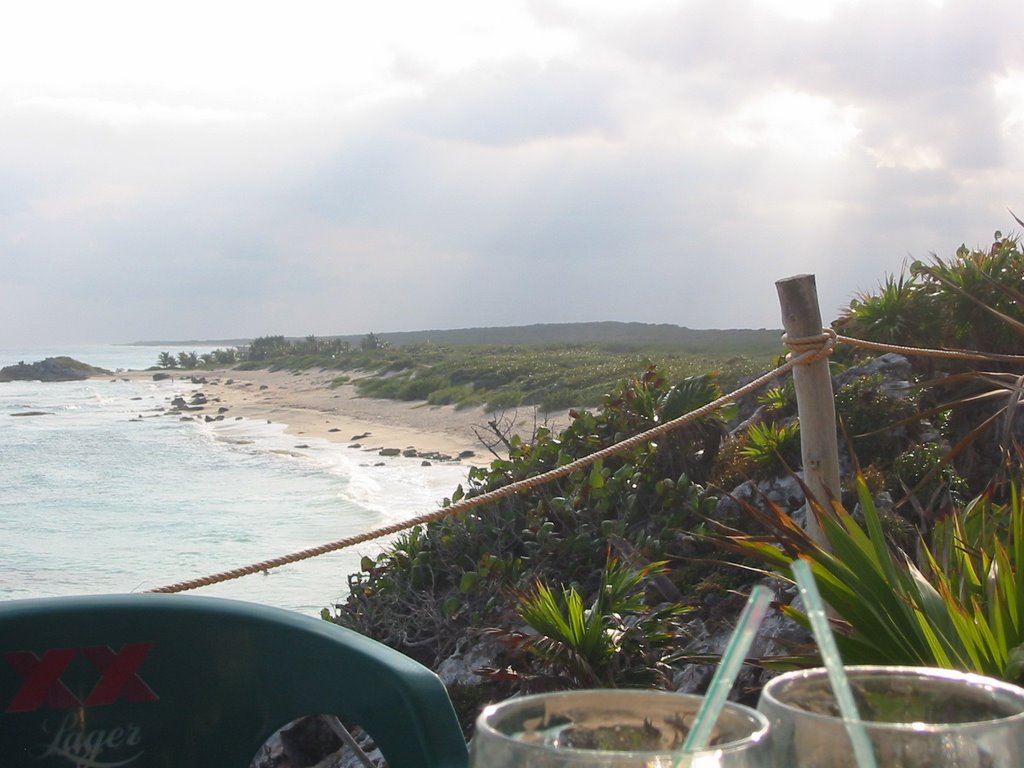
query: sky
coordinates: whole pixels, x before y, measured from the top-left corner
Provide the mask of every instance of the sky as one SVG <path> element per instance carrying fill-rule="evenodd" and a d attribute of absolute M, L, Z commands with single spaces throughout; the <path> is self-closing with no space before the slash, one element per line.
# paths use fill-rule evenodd
<path fill-rule="evenodd" d="M 815 274 L 824 322 L 910 260 L 953 256 L 958 246 L 987 247 L 995 230 L 1016 231 L 1011 211 L 1024 218 L 1024 61 L 1019 0 L 391 0 L 193 1 L 38 0 L 3 5 L 0 29 L 0 346 L 339 334 L 611 320 L 674 324 L 694 328 L 780 328 L 775 280 L 803 273 Z"/>

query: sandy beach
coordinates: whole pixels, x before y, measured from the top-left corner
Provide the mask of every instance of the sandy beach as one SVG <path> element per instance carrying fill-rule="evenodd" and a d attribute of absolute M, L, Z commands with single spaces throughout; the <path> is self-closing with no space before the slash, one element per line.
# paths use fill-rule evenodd
<path fill-rule="evenodd" d="M 498 413 L 479 408 L 457 409 L 453 406 L 432 406 L 424 402 L 407 402 L 359 397 L 351 384 L 332 387 L 330 382 L 341 374 L 335 371 L 253 371 L 216 370 L 191 372 L 168 371 L 173 378 L 188 381 L 194 376 L 203 381 L 201 388 L 207 399 L 205 407 L 195 413 L 197 418 L 250 419 L 285 424 L 287 433 L 300 437 L 325 439 L 370 454 L 396 451 L 423 459 L 422 454 L 436 454 L 469 465 L 487 465 L 497 456 L 506 457 L 507 453 L 488 423 L 495 421 L 504 432 L 530 437 L 537 426 L 545 423 L 555 429 L 563 428 L 569 421 L 567 414 L 551 414 L 546 418 L 529 407 Z M 152 370 L 132 374 L 138 378 L 153 378 Z"/>

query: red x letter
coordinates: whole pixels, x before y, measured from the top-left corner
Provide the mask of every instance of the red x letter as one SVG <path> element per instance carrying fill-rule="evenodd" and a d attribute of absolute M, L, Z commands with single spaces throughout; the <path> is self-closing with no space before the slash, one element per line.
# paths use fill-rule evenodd
<path fill-rule="evenodd" d="M 18 712 L 31 711 L 40 707 L 44 701 L 53 708 L 62 709 L 77 707 L 81 704 L 59 679 L 61 675 L 77 653 L 76 649 L 53 649 L 45 652 L 41 660 L 31 651 L 20 651 L 4 653 L 4 658 L 24 679 L 22 686 L 8 706 L 6 712 Z"/>
<path fill-rule="evenodd" d="M 153 647 L 153 643 L 124 644 L 119 653 L 115 654 L 109 647 L 99 646 L 83 648 L 81 652 L 103 675 L 84 702 L 86 707 L 111 704 L 117 701 L 120 697 L 133 702 L 155 701 L 159 698 L 154 692 L 136 673 L 143 660 Z"/>

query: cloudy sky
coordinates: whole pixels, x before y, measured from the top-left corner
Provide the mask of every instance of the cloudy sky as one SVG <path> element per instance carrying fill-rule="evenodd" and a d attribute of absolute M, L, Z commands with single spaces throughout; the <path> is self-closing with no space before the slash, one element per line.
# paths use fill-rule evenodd
<path fill-rule="evenodd" d="M 698 328 L 779 327 L 774 280 L 807 271 L 816 274 L 825 319 L 909 259 L 951 255 L 960 244 L 987 246 L 995 229 L 1014 230 L 1010 209 L 1024 218 L 1024 51 L 1019 0 L 412 0 L 177 1 L 39 0 L 4 4 L 0 22 L 0 345 L 350 333 L 602 320 L 662 322 Z"/>

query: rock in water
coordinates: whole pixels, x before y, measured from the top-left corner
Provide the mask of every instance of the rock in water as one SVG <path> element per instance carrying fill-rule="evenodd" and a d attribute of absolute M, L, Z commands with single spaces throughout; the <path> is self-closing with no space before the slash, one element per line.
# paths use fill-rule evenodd
<path fill-rule="evenodd" d="M 0 368 L 0 382 L 9 381 L 42 381 L 46 382 L 83 380 L 98 375 L 110 375 L 110 371 L 89 365 L 65 356 L 48 358 L 41 361 L 29 364 L 23 362 Z"/>

